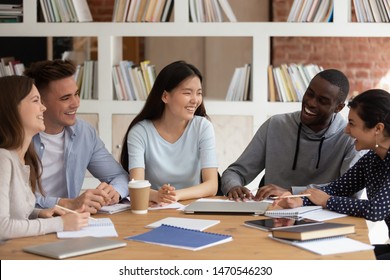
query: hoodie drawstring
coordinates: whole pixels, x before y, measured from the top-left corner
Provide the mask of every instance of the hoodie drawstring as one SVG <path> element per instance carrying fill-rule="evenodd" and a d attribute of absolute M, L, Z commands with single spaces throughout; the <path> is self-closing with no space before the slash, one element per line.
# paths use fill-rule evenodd
<path fill-rule="evenodd" d="M 318 158 L 316 166 L 316 169 L 318 169 L 321 156 L 321 151 L 322 145 L 325 139 L 324 135 L 321 139 L 318 152 Z"/>
<path fill-rule="evenodd" d="M 297 161 L 298 157 L 300 142 L 300 136 L 302 127 L 302 123 L 299 123 L 298 133 L 297 136 L 295 152 L 294 159 L 293 163 L 292 170 L 295 170 L 296 168 Z"/>

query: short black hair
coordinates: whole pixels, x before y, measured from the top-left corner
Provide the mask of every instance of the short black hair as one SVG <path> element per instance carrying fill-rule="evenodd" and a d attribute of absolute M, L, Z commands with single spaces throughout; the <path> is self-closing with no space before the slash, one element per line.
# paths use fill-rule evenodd
<path fill-rule="evenodd" d="M 348 95 L 349 91 L 349 83 L 348 79 L 345 75 L 345 74 L 340 71 L 336 69 L 327 69 L 318 73 L 316 76 L 319 76 L 324 79 L 331 83 L 333 85 L 337 86 L 339 89 L 339 95 L 340 93 L 339 100 L 340 102 L 344 103 Z"/>

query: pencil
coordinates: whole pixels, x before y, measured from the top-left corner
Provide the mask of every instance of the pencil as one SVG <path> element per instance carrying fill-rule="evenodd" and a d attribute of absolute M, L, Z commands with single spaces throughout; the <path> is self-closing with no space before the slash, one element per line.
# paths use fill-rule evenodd
<path fill-rule="evenodd" d="M 57 207 L 61 209 L 69 212 L 72 213 L 78 214 L 79 213 L 75 211 L 67 208 L 65 207 L 63 207 L 59 205 L 55 205 L 55 207 Z M 89 219 L 96 221 L 98 219 L 92 218 L 94 217 L 89 217 Z"/>
<path fill-rule="evenodd" d="M 307 197 L 311 195 L 312 194 L 297 194 L 299 195 L 294 195 L 278 196 L 270 196 L 269 199 L 279 199 L 290 198 L 303 197 Z"/>

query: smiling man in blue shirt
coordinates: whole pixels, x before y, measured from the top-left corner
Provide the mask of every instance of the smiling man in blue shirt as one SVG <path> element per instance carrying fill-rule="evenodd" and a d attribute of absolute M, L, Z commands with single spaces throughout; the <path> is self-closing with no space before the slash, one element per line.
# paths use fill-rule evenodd
<path fill-rule="evenodd" d="M 77 110 L 80 104 L 80 97 L 79 90 L 73 76 L 76 70 L 74 65 L 68 61 L 54 60 L 33 63 L 24 73 L 34 79 L 42 99 L 47 109 L 44 113 L 45 131 L 40 133 L 33 138 L 34 146 L 43 164 L 42 184 L 45 195 L 37 194 L 37 206 L 48 209 L 56 204 L 72 209 L 79 209 L 84 205 L 84 210 L 95 214 L 102 206 L 117 203 L 120 199 L 128 195 L 128 175 L 108 151 L 92 126 L 76 117 Z M 80 194 L 86 171 L 87 170 L 101 182 L 96 189 L 89 189 Z"/>

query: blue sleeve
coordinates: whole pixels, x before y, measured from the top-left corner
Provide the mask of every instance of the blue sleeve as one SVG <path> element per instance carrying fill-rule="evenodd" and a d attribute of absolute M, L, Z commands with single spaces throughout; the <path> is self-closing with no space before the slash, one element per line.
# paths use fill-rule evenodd
<path fill-rule="evenodd" d="M 216 153 L 216 147 L 214 130 L 212 124 L 206 119 L 204 119 L 204 124 L 200 137 L 200 141 L 199 145 L 200 153 L 201 168 L 218 168 L 218 163 Z"/>
<path fill-rule="evenodd" d="M 110 152 L 105 148 L 104 144 L 100 138 L 96 134 L 94 131 L 94 145 L 92 155 L 90 161 L 88 165 L 88 169 L 92 175 L 101 181 L 111 184 L 120 195 L 123 198 L 128 196 L 128 174 L 114 158 Z"/>

